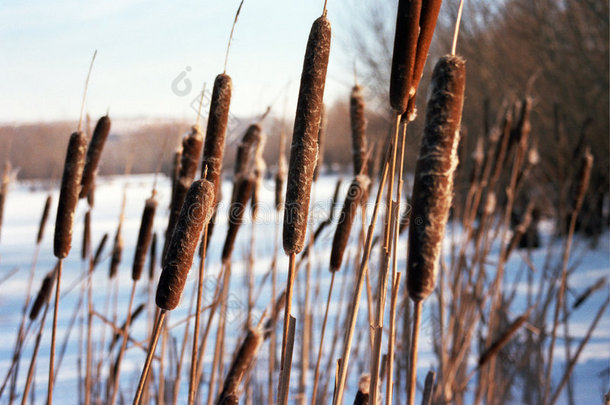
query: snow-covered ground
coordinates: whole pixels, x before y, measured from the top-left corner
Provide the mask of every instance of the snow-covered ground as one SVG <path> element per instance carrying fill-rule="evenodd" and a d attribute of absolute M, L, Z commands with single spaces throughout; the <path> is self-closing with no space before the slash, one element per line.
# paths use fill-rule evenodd
<path fill-rule="evenodd" d="M 0 378 L 4 379 L 10 363 L 27 286 L 28 275 L 34 254 L 36 232 L 47 192 L 28 183 L 12 184 L 6 203 L 0 243 L 0 294 Z M 92 215 L 92 250 L 96 247 L 104 233 L 110 234 L 104 256 L 92 279 L 95 309 L 104 313 L 108 299 L 107 292 L 114 282 L 108 282 L 109 258 L 112 241 L 118 222 L 122 196 L 126 193 L 125 221 L 122 232 L 125 244 L 123 258 L 118 275 L 118 322 L 122 323 L 125 317 L 131 286 L 131 266 L 144 200 L 150 197 L 153 175 L 99 178 Z M 605 314 L 574 371 L 576 403 L 596 404 L 601 402 L 601 393 L 609 388 L 610 344 L 610 317 Z M 86 270 L 80 258 L 83 223 L 86 205 L 81 201 L 77 210 L 71 253 L 65 261 L 61 283 L 62 291 L 58 321 L 58 356 L 81 292 L 79 282 Z M 246 305 L 244 259 L 247 254 L 252 228 L 246 213 L 247 222 L 240 230 L 234 254 L 225 351 L 228 358 L 243 335 Z M 256 286 L 269 270 L 275 245 L 278 219 L 273 208 L 274 185 L 272 180 L 264 180 L 261 196 L 261 206 L 254 230 L 256 241 Z M 606 231 L 595 250 L 591 250 L 586 240 L 576 238 L 571 262 L 578 264 L 578 269 L 570 279 L 572 289 L 581 291 L 600 277 L 610 278 L 610 236 Z M 78 386 L 79 330 L 78 321 L 73 330 L 57 379 L 54 397 L 57 403 L 77 403 Z M 210 301 L 220 267 L 220 256 L 227 225 L 227 203 L 221 205 L 206 264 L 205 300 Z M 330 226 L 316 245 L 311 276 L 313 281 L 321 279 L 320 291 L 313 301 L 318 315 L 322 311 L 330 276 L 327 265 L 334 226 Z M 37 291 L 46 272 L 53 268 L 56 261 L 52 252 L 52 240 L 58 192 L 52 189 L 53 204 L 34 277 L 33 292 Z M 569 330 L 576 340 L 583 337 L 597 309 L 608 295 L 608 281 L 605 286 L 574 313 Z M 137 382 L 145 354 L 137 348 L 129 348 L 123 364 L 121 382 L 128 403 Z M 51 330 L 51 315 L 49 315 L 42 340 L 35 383 L 36 403 L 43 403 L 45 398 Z M 336 180 L 333 175 L 320 178 L 315 188 L 314 224 L 326 218 Z M 191 271 L 181 305 L 169 316 L 168 323 L 180 346 L 184 325 L 180 322 L 186 316 L 193 291 L 195 271 Z M 155 229 L 161 243 L 167 222 L 167 209 L 170 189 L 168 179 L 159 177 L 159 207 L 155 221 Z M 419 372 L 421 379 L 434 364 L 431 340 L 431 329 L 424 324 L 421 338 Z M 544 248 L 532 253 L 531 259 L 534 266 L 541 266 L 549 252 L 546 246 L 551 243 L 551 254 L 559 259 L 562 248 L 561 241 L 551 240 L 549 227 L 543 230 Z M 135 340 L 145 340 L 150 326 L 148 316 L 140 316 L 130 329 Z M 19 374 L 18 391 L 23 385 L 34 341 L 30 332 Z M 258 319 L 268 303 L 271 293 L 268 281 L 263 285 L 253 319 Z M 265 343 L 254 378 L 264 382 L 267 374 L 267 347 Z M 278 288 L 282 288 L 286 280 L 287 258 L 280 249 L 278 268 Z M 513 254 L 506 271 L 508 282 L 524 265 L 519 255 Z M 526 308 L 526 284 L 521 280 L 514 308 L 515 314 Z M 145 276 L 139 283 L 134 307 L 148 299 L 148 283 Z M 328 329 L 333 331 L 341 287 L 335 287 Z M 564 353 L 561 340 L 556 351 L 556 380 L 563 367 Z M 214 332 L 206 350 L 204 371 L 210 370 Z M 336 286 L 340 286 L 343 278 L 347 277 L 348 295 L 353 272 L 341 271 Z M 102 324 L 96 321 L 93 336 L 97 345 L 102 338 Z M 349 393 L 354 392 L 358 373 L 351 372 L 348 384 Z M 450 246 L 451 237 L 460 236 L 458 227 L 448 229 L 446 246 Z M 231 182 L 225 181 L 223 186 L 224 201 L 231 195 Z M 293 372 L 291 388 L 298 387 L 298 372 Z M 366 304 L 363 298 L 359 319 L 364 322 Z M 181 392 L 183 399 L 188 381 L 183 373 Z M 102 373 L 107 376 L 109 360 L 105 358 Z M 360 360 L 352 356 L 351 367 L 359 367 Z M 320 315 L 315 317 L 314 328 L 320 328 Z M 187 354 L 183 371 L 188 370 L 190 361 Z M 343 196 L 350 183 L 346 181 L 341 189 Z M 296 301 L 302 295 L 297 284 Z M 105 345 L 111 339 L 106 328 Z M 399 269 L 404 268 L 404 256 L 399 263 Z M 31 330 L 38 330 L 37 321 Z M 112 304 L 108 313 L 112 316 Z"/>

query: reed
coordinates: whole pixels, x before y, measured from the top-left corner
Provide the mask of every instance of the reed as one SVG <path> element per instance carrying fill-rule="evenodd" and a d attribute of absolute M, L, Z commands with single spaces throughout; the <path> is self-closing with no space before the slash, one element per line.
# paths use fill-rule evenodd
<path fill-rule="evenodd" d="M 96 125 L 90 142 L 87 151 L 86 159 L 81 181 L 81 187 L 79 195 L 79 198 L 87 197 L 94 186 L 93 186 L 104 146 L 110 131 L 111 125 L 111 121 L 107 114 L 99 119 Z"/>
<path fill-rule="evenodd" d="M 56 279 L 57 273 L 57 265 L 55 268 L 46 274 L 41 284 L 41 286 L 32 305 L 31 309 L 29 313 L 29 319 L 32 321 L 36 320 L 43 306 L 47 304 L 50 300 L 50 299 Z"/>
<path fill-rule="evenodd" d="M 142 215 L 135 252 L 134 257 L 132 271 L 132 280 L 137 281 L 140 279 L 145 263 L 147 253 L 153 237 L 153 230 L 154 220 L 157 204 L 154 193 L 150 198 L 146 200 L 144 209 Z M 151 272 L 149 268 L 149 278 L 152 278 Z M 151 258 L 151 263 L 154 263 L 154 259 Z M 154 276 L 154 266 L 152 272 Z"/>
<path fill-rule="evenodd" d="M 441 246 L 449 213 L 453 191 L 453 178 L 457 163 L 457 150 L 465 84 L 465 63 L 459 56 L 443 56 L 435 66 L 432 78 L 430 96 L 427 103 L 425 127 L 415 171 L 412 199 L 413 208 L 409 230 L 409 240 L 407 262 L 407 289 L 410 297 L 415 303 L 415 312 L 411 354 L 409 403 L 414 404 L 416 375 L 417 339 L 422 301 L 430 295 L 435 285 Z"/>
<path fill-rule="evenodd" d="M 250 369 L 252 369 L 256 359 L 258 351 L 263 341 L 263 334 L 259 331 L 255 329 L 249 329 L 247 334 L 235 355 L 231 365 L 224 380 L 223 388 L 216 402 L 218 404 L 233 403 L 228 400 L 232 397 L 239 398 L 239 387 Z"/>
<path fill-rule="evenodd" d="M 324 8 L 323 15 L 314 21 L 308 39 L 303 66 L 292 139 L 284 212 L 283 229 L 283 247 L 286 254 L 290 256 L 290 262 L 287 282 L 282 347 L 282 369 L 285 373 L 285 354 L 289 328 L 295 267 L 295 257 L 304 247 L 310 201 L 311 187 L 318 154 L 317 143 L 329 55 L 330 51 L 331 27 Z M 289 380 L 284 382 L 289 385 Z"/>
<path fill-rule="evenodd" d="M 363 168 L 366 162 L 367 148 L 366 129 L 367 125 L 367 121 L 365 117 L 365 105 L 361 87 L 357 83 L 352 89 L 350 97 L 350 115 L 352 142 L 353 166 L 355 177 L 363 173 Z"/>

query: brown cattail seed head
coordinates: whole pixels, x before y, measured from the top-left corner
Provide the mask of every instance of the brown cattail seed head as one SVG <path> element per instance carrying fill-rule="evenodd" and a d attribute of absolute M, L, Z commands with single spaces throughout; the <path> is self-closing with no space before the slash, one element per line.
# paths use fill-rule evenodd
<path fill-rule="evenodd" d="M 283 245 L 285 253 L 289 255 L 301 252 L 304 246 L 308 215 L 310 195 L 314 169 L 317 161 L 317 142 L 329 54 L 330 50 L 331 30 L 330 22 L 325 16 L 321 16 L 313 22 L 308 41 L 303 66 L 292 140 L 285 202 L 283 232 Z"/>
<path fill-rule="evenodd" d="M 356 176 L 362 173 L 362 169 L 365 163 L 367 151 L 366 129 L 367 123 L 365 116 L 365 105 L 360 85 L 355 85 L 352 90 L 350 101 L 350 111 L 352 139 L 354 174 Z"/>
<path fill-rule="evenodd" d="M 154 277 L 156 265 L 157 253 L 157 233 L 153 233 L 152 238 L 152 240 L 150 248 L 149 271 L 149 280 L 152 280 Z"/>
<path fill-rule="evenodd" d="M 202 150 L 203 142 L 203 136 L 198 126 L 193 126 L 188 134 L 182 139 L 182 152 L 180 168 L 178 176 L 181 178 L 185 178 L 193 180 L 197 171 L 199 158 Z"/>
<path fill-rule="evenodd" d="M 62 259 L 66 257 L 70 250 L 71 246 L 74 215 L 79 196 L 80 186 L 85 158 L 86 144 L 86 138 L 83 132 L 78 131 L 72 134 L 69 141 L 61 184 L 54 236 L 54 255 L 58 258 Z"/>
<path fill-rule="evenodd" d="M 121 232 L 122 225 L 119 224 L 115 236 L 110 265 L 109 278 L 114 278 L 118 271 L 118 269 L 122 259 L 122 254 L 124 246 L 124 243 Z"/>
<path fill-rule="evenodd" d="M 41 244 L 44 234 L 44 232 L 51 207 L 52 199 L 51 195 L 49 195 L 46 200 L 39 226 L 37 237 L 36 242 L 37 240 L 37 244 Z"/>
<path fill-rule="evenodd" d="M 226 400 L 232 397 L 239 398 L 239 387 L 247 373 L 251 368 L 256 359 L 258 351 L 263 342 L 263 335 L 259 330 L 249 329 L 247 334 L 238 351 L 235 356 L 224 382 L 223 388 L 216 403 L 218 404 L 237 403 Z"/>
<path fill-rule="evenodd" d="M 358 175 L 353 180 L 348 190 L 333 239 L 330 262 L 330 272 L 338 271 L 341 267 L 344 252 L 348 242 L 351 229 L 357 210 L 361 200 L 365 194 L 370 181 L 366 175 Z"/>
<path fill-rule="evenodd" d="M 318 157 L 314 171 L 313 181 L 317 181 L 322 167 L 324 162 L 324 151 L 327 123 L 326 108 L 323 103 L 320 120 L 320 125 L 318 133 Z"/>
<path fill-rule="evenodd" d="M 353 403 L 355 405 L 368 405 L 369 401 L 369 396 L 370 378 L 369 374 L 364 374 L 360 376 L 358 384 L 358 391 L 355 399 Z"/>
<path fill-rule="evenodd" d="M 135 281 L 139 280 L 144 266 L 148 250 L 152 237 L 155 212 L 156 212 L 157 202 L 153 197 L 146 200 L 142 216 L 135 253 L 132 271 L 132 279 Z"/>
<path fill-rule="evenodd" d="M 431 42 L 432 40 L 441 6 L 442 0 L 427 0 L 422 2 L 419 22 L 420 30 L 417 42 L 417 50 L 413 74 L 412 80 L 413 80 L 412 88 L 417 89 L 422 76 Z"/>
<path fill-rule="evenodd" d="M 237 149 L 237 153 L 235 165 L 235 178 L 246 175 L 252 172 L 254 169 L 256 158 L 256 153 L 262 138 L 262 130 L 259 124 L 253 124 L 248 127 Z"/>
<path fill-rule="evenodd" d="M 44 278 L 39 291 L 30 310 L 29 317 L 32 321 L 36 319 L 40 311 L 45 304 L 49 302 L 55 282 L 56 274 L 56 268 L 46 274 L 45 278 Z"/>
<path fill-rule="evenodd" d="M 84 260 L 87 258 L 90 250 L 91 224 L 91 215 L 90 211 L 87 211 L 84 218 L 84 227 L 82 243 L 81 252 L 81 259 Z"/>
<path fill-rule="evenodd" d="M 225 138 L 229 114 L 229 110 L 232 90 L 232 82 L 230 76 L 223 73 L 218 75 L 215 80 L 211 99 L 209 116 L 207 126 L 205 143 L 203 153 L 202 175 L 204 170 L 208 170 L 205 178 L 213 184 L 214 188 L 214 207 L 217 205 L 220 195 L 218 191 L 220 187 L 220 179 L 225 143 Z"/>
<path fill-rule="evenodd" d="M 430 95 L 427 103 L 425 128 L 415 172 L 412 201 L 413 207 L 409 230 L 409 240 L 407 270 L 407 286 L 411 300 L 418 301 L 425 299 L 434 289 L 441 247 L 452 198 L 454 173 L 458 163 L 457 153 L 465 84 L 465 61 L 458 56 L 444 56 L 436 64 L 432 77 Z"/>
<path fill-rule="evenodd" d="M 111 123 L 110 118 L 106 115 L 99 119 L 94 130 L 87 152 L 85 165 L 82 176 L 81 183 L 81 189 L 79 194 L 79 198 L 83 198 L 87 196 L 94 182 L 104 145 L 109 134 Z"/>
<path fill-rule="evenodd" d="M 214 187 L 212 183 L 206 180 L 198 180 L 193 182 L 187 194 L 170 243 L 165 262 L 159 281 L 156 296 L 156 303 L 161 309 L 172 310 L 178 305 L 192 263 L 198 240 L 203 228 L 204 224 L 208 222 L 212 214 L 212 206 L 214 199 Z"/>
<path fill-rule="evenodd" d="M 227 236 L 223 247 L 222 256 L 222 261 L 224 262 L 230 259 L 234 246 L 238 231 L 242 223 L 246 205 L 247 205 L 252 193 L 255 183 L 255 179 L 252 177 L 246 177 L 236 180 L 234 193 L 229 212 L 228 227 Z"/>
<path fill-rule="evenodd" d="M 412 81 L 417 50 L 417 46 L 419 31 L 419 25 L 421 6 L 422 0 L 399 0 L 396 22 L 396 27 L 393 52 L 390 85 L 390 106 L 399 114 L 403 114 L 407 109 L 409 100 L 415 93 Z"/>
<path fill-rule="evenodd" d="M 108 233 L 105 233 L 99 243 L 95 253 L 92 265 L 92 269 L 94 269 L 97 265 L 101 259 L 101 255 L 104 249 L 106 243 L 108 239 Z"/>

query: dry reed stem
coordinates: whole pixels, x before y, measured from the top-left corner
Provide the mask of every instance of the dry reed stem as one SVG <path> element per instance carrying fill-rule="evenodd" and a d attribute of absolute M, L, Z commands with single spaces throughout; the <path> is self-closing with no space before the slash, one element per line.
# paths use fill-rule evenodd
<path fill-rule="evenodd" d="M 559 323 L 559 313 L 562 306 L 566 288 L 567 288 L 567 270 L 576 224 L 576 220 L 582 206 L 590 178 L 591 171 L 593 164 L 593 157 L 588 148 L 583 155 L 578 175 L 578 184 L 575 198 L 575 202 L 571 213 L 568 233 L 563 251 L 562 262 L 561 280 L 556 300 L 556 304 L 554 312 L 553 323 L 551 334 L 551 340 L 549 345 L 547 361 L 547 368 L 545 374 L 545 383 L 543 399 L 543 404 L 546 405 L 548 402 L 552 382 L 551 378 L 554 348 L 555 344 L 557 328 Z"/>
<path fill-rule="evenodd" d="M 411 342 L 409 362 L 408 394 L 407 405 L 415 405 L 415 395 L 417 379 L 416 377 L 418 348 L 419 340 L 419 332 L 421 321 L 422 301 L 414 301 L 413 318 L 413 322 Z"/>
<path fill-rule="evenodd" d="M 412 80 L 417 50 L 417 45 L 419 33 L 419 23 L 422 4 L 422 0 L 401 0 L 398 4 L 392 61 L 390 84 L 390 104 L 397 114 L 401 115 L 406 112 L 409 100 L 415 93 L 416 89 L 413 86 Z"/>
<path fill-rule="evenodd" d="M 53 322 L 49 363 L 49 375 L 48 379 L 47 402 L 48 405 L 52 404 L 54 377 L 55 346 L 57 327 L 57 319 L 60 295 L 60 291 L 61 277 L 63 265 L 63 260 L 59 259 L 56 269 L 55 292 L 55 297 L 53 318 Z"/>
<path fill-rule="evenodd" d="M 387 178 L 389 165 L 388 158 L 389 152 L 384 160 L 384 167 L 381 181 L 379 185 L 371 221 L 367 232 L 367 236 L 364 250 L 359 270 L 357 274 L 356 286 L 352 300 L 346 327 L 347 331 L 345 337 L 341 366 L 338 374 L 335 394 L 333 398 L 333 405 L 341 404 L 347 375 L 347 367 L 349 363 L 349 359 L 354 330 L 355 329 L 361 294 L 368 265 L 372 243 L 373 232 L 377 221 L 377 217 L 381 199 Z"/>
<path fill-rule="evenodd" d="M 296 254 L 292 253 L 289 258 L 289 267 L 287 281 L 287 285 L 285 290 L 286 294 L 285 302 L 284 319 L 283 327 L 282 346 L 280 365 L 280 370 L 283 371 L 285 358 L 286 346 L 288 337 L 289 329 L 289 321 L 292 317 L 291 316 L 291 309 L 294 283 L 296 270 L 295 267 L 295 262 Z"/>
<path fill-rule="evenodd" d="M 255 329 L 249 329 L 247 334 L 240 346 L 236 354 L 225 378 L 223 388 L 216 402 L 218 404 L 222 404 L 227 398 L 232 396 L 239 397 L 239 386 L 246 376 L 248 371 L 252 368 L 255 362 L 258 351 L 263 341 L 263 334 L 259 331 Z"/>
<path fill-rule="evenodd" d="M 398 298 L 398 294 L 400 286 L 401 273 L 397 272 L 393 281 L 390 311 L 390 332 L 388 342 L 387 364 L 386 383 L 386 404 L 392 404 L 393 384 L 394 351 L 396 338 L 395 328 L 396 316 L 396 309 Z M 395 244 L 394 248 L 394 252 L 396 252 L 397 247 Z"/>
<path fill-rule="evenodd" d="M 198 240 L 204 225 L 211 218 L 213 197 L 213 184 L 205 180 L 198 180 L 193 182 L 188 192 L 169 246 L 164 267 L 160 277 L 156 295 L 156 305 L 165 310 L 173 310 L 179 303 L 193 259 Z"/>
<path fill-rule="evenodd" d="M 26 405 L 32 383 L 33 384 L 35 367 L 37 356 L 39 349 L 46 318 L 48 311 L 49 305 L 47 301 L 40 324 L 39 330 L 36 339 L 34 348 L 30 362 L 30 366 L 29 367 L 25 385 L 22 394 L 22 400 L 21 405 Z"/>
<path fill-rule="evenodd" d="M 86 147 L 86 138 L 83 132 L 74 132 L 71 136 L 69 141 L 61 184 L 60 193 L 55 226 L 54 243 L 54 255 L 61 260 L 67 256 L 71 248 L 72 232 L 74 217 L 74 213 L 77 205 Z"/>
<path fill-rule="evenodd" d="M 329 54 L 330 50 L 331 28 L 330 23 L 324 15 L 314 21 L 309 36 L 303 66 L 292 140 L 284 213 L 283 242 L 284 249 L 287 255 L 295 254 L 301 252 L 304 247 L 308 216 L 312 180 L 317 158 L 317 142 Z"/>
<path fill-rule="evenodd" d="M 350 97 L 350 115 L 352 142 L 353 166 L 354 172 L 354 176 L 361 174 L 366 161 L 367 147 L 366 131 L 367 123 L 365 115 L 365 105 L 361 87 L 357 83 L 352 89 Z"/>
<path fill-rule="evenodd" d="M 191 362 L 191 369 L 189 385 L 189 404 L 193 404 L 195 400 L 198 386 L 196 384 L 198 372 L 198 350 L 200 322 L 202 296 L 203 294 L 203 285 L 207 244 L 207 223 L 203 228 L 202 253 L 200 258 L 197 291 L 197 295 L 194 330 L 193 335 L 193 340 Z M 202 351 L 202 357 L 204 354 Z"/>
<path fill-rule="evenodd" d="M 81 188 L 79 194 L 79 198 L 83 198 L 89 195 L 90 191 L 94 188 L 94 184 L 102 152 L 111 127 L 111 120 L 107 115 L 100 118 L 97 123 L 87 150 L 86 159 L 81 181 Z"/>
<path fill-rule="evenodd" d="M 314 376 L 312 394 L 312 399 L 311 404 L 315 405 L 317 394 L 319 376 L 320 366 L 324 345 L 324 341 L 325 333 L 327 322 L 329 309 L 335 277 L 336 272 L 332 271 L 331 274 L 331 278 L 328 295 L 326 303 L 324 315 L 320 335 L 320 340 L 319 349 L 314 372 Z"/>
<path fill-rule="evenodd" d="M 289 392 L 290 375 L 295 335 L 296 319 L 292 316 L 290 316 L 289 325 L 287 333 L 285 349 L 280 376 L 278 398 L 278 405 L 286 405 L 287 403 Z"/>
<path fill-rule="evenodd" d="M 162 330 L 163 323 L 166 316 L 166 310 L 162 309 L 159 312 L 159 313 L 155 322 L 148 350 L 147 356 L 145 362 L 136 392 L 134 398 L 133 405 L 139 405 L 145 383 L 148 375 L 156 347 L 160 333 Z"/>
<path fill-rule="evenodd" d="M 121 365 L 123 357 L 127 344 L 129 333 L 129 329 L 131 321 L 131 314 L 136 288 L 136 281 L 138 280 L 133 280 L 132 285 L 127 312 L 127 316 L 123 330 L 123 334 L 124 334 L 121 345 L 115 365 L 114 374 L 112 378 L 113 385 L 111 398 L 110 405 L 114 405 L 118 396 Z"/>

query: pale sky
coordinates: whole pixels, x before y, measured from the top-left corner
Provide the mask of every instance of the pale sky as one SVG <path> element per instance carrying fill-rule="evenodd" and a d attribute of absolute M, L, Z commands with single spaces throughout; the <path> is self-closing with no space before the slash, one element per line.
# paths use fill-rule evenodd
<path fill-rule="evenodd" d="M 89 88 L 86 109 L 94 119 L 104 114 L 109 107 L 112 117 L 156 117 L 190 119 L 195 115 L 190 105 L 205 80 L 210 91 L 215 76 L 222 72 L 227 41 L 239 1 L 183 0 L 178 1 L 135 0 L 86 1 L 80 0 L 1 0 L 0 9 L 0 123 L 11 123 L 78 119 L 84 82 L 93 51 L 98 50 Z M 241 116 L 261 113 L 269 103 L 275 100 L 274 114 L 284 115 L 283 103 L 287 101 L 286 116 L 293 117 L 305 47 L 311 24 L 321 13 L 324 0 L 245 0 L 232 42 L 227 71 L 233 80 L 232 115 Z M 337 97 L 348 97 L 353 76 L 346 60 L 345 41 L 346 24 L 345 1 L 329 0 L 328 13 L 333 29 L 333 35 L 325 98 L 326 103 Z M 172 92 L 172 82 L 183 72 L 193 88 L 183 97 Z M 180 81 L 179 89 L 184 89 L 184 82 Z"/>

